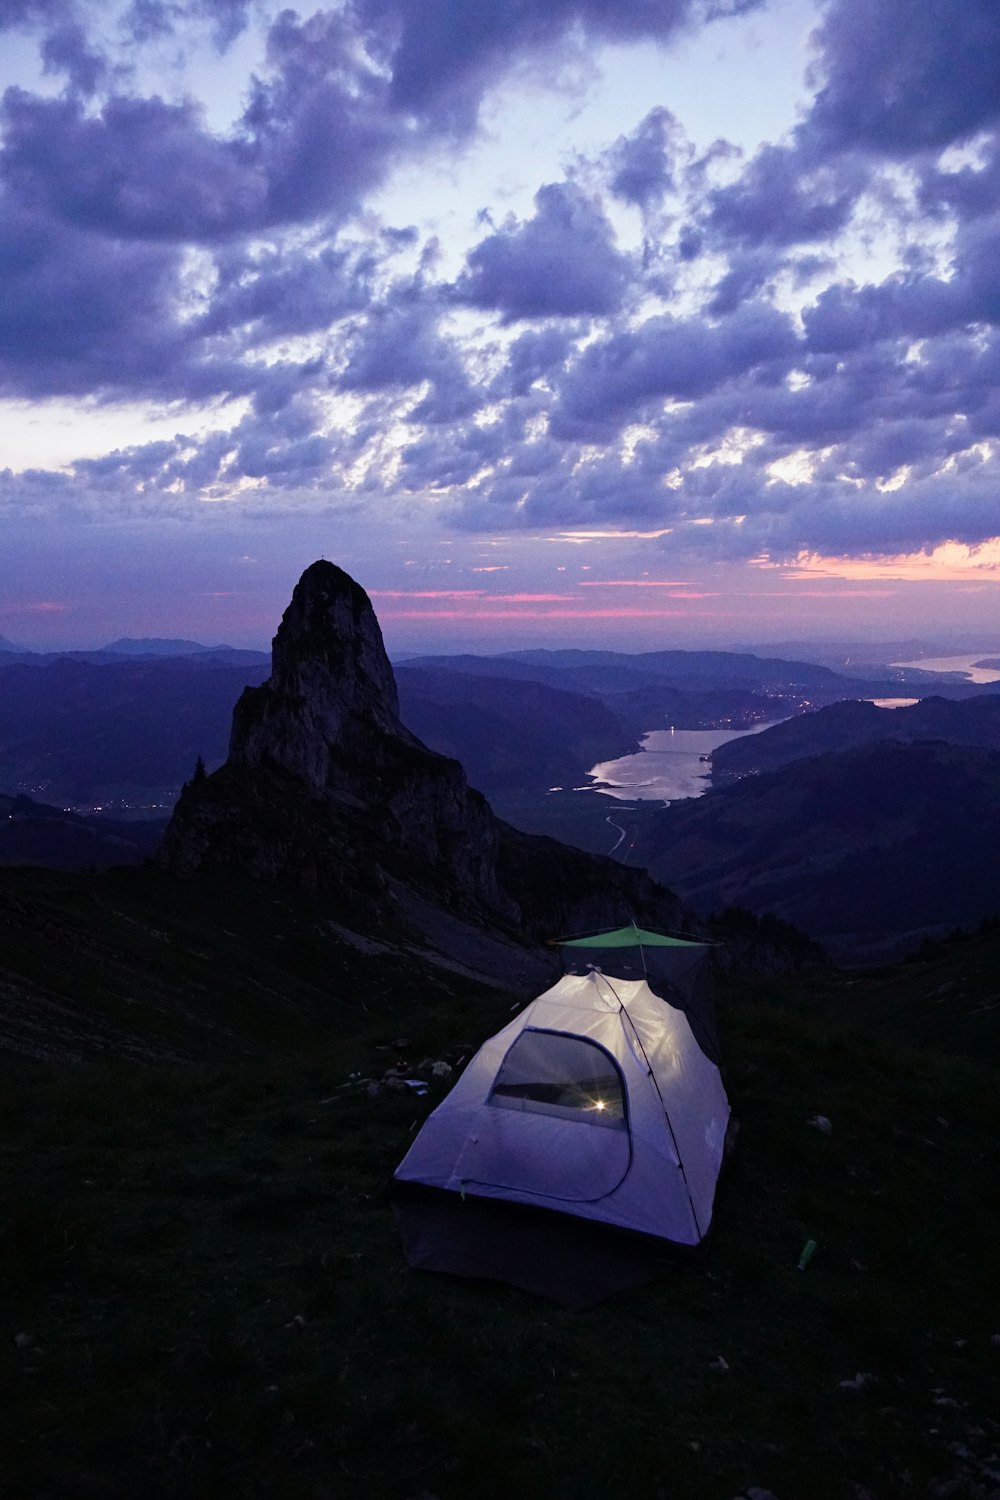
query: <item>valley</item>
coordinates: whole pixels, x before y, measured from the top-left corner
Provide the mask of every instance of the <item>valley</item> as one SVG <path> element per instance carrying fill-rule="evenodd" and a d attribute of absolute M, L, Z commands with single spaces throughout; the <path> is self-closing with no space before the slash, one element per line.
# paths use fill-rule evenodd
<path fill-rule="evenodd" d="M 908 663 L 866 661 L 844 654 L 844 664 L 720 651 L 607 652 L 566 650 L 408 659 L 395 670 L 402 719 L 428 748 L 455 759 L 505 822 L 634 868 L 646 868 L 680 892 L 703 920 L 732 903 L 794 921 L 847 962 L 895 956 L 964 922 L 973 926 L 1000 906 L 991 865 L 964 846 L 963 820 L 951 820 L 931 842 L 917 812 L 894 824 L 897 853 L 880 841 L 884 883 L 872 923 L 849 913 L 864 904 L 851 859 L 867 867 L 867 824 L 836 813 L 837 832 L 801 787 L 802 762 L 889 740 L 915 748 L 904 756 L 910 777 L 941 776 L 918 745 L 935 740 L 969 749 L 1000 750 L 1000 693 L 983 654 L 914 656 Z M 166 818 L 199 762 L 210 773 L 223 763 L 229 746 L 231 709 L 241 690 L 266 680 L 266 657 L 182 641 L 123 641 L 98 652 L 50 658 L 0 653 L 0 791 L 8 791 L 6 820 L 0 821 L 0 863 L 100 867 L 147 858 L 159 842 Z M 964 793 L 964 818 L 988 826 L 992 796 L 986 783 Z M 928 893 L 918 897 L 919 872 L 929 864 L 964 872 L 954 881 L 928 880 Z M 870 762 L 832 762 L 828 780 L 831 791 Z M 843 785 L 846 803 L 877 804 L 878 788 Z M 768 800 L 748 782 L 767 773 L 786 776 Z M 965 783 L 981 774 L 966 758 Z M 876 707 L 905 695 L 905 707 Z M 949 795 L 937 782 L 930 799 Z M 734 787 L 736 801 L 716 794 Z"/>

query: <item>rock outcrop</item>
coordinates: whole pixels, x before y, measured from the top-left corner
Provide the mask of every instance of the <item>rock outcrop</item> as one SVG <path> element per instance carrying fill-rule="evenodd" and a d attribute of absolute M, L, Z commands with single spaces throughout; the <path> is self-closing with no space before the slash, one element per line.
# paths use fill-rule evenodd
<path fill-rule="evenodd" d="M 400 722 L 395 682 L 372 606 L 363 590 L 335 565 L 320 560 L 303 573 L 273 643 L 272 674 L 266 683 L 245 690 L 235 709 L 228 762 L 217 773 L 190 781 L 179 800 L 157 859 L 161 867 L 180 874 L 223 870 L 294 885 L 330 903 L 331 915 L 356 931 L 383 932 L 400 927 L 439 927 L 443 915 L 529 945 L 566 930 L 613 924 L 633 917 L 645 925 L 676 926 L 682 915 L 679 901 L 644 874 L 510 828 L 495 818 L 485 798 L 470 788 L 460 763 L 430 751 Z"/>

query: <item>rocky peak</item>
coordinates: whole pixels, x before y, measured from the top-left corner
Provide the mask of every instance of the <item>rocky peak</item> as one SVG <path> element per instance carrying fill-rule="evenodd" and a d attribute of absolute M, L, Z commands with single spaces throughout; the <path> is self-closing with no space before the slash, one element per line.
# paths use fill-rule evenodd
<path fill-rule="evenodd" d="M 246 688 L 234 711 L 229 760 L 219 771 L 188 783 L 177 805 L 157 860 L 162 867 L 184 875 L 214 869 L 274 880 L 319 894 L 344 921 L 368 924 L 355 930 L 393 927 L 407 910 L 425 933 L 440 925 L 434 911 L 531 943 L 556 932 L 619 923 L 633 915 L 646 926 L 676 924 L 680 903 L 643 874 L 510 828 L 496 819 L 482 794 L 470 789 L 460 763 L 428 750 L 399 720 L 396 686 L 374 612 L 364 591 L 340 568 L 320 560 L 303 573 L 273 642 L 272 676 L 262 686 Z"/>
<path fill-rule="evenodd" d="M 319 789 L 353 791 L 363 765 L 357 758 L 373 751 L 373 740 L 382 736 L 417 743 L 399 722 L 396 685 L 376 617 L 365 591 L 341 569 L 326 561 L 316 561 L 302 574 L 272 644 L 272 675 L 263 686 L 245 691 L 234 716 L 229 759 L 232 765 L 280 767 Z"/>

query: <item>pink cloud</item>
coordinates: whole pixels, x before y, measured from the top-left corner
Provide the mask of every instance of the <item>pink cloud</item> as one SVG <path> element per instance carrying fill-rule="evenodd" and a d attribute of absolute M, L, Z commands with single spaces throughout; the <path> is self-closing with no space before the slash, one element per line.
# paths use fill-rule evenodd
<path fill-rule="evenodd" d="M 468 621 L 480 620 L 486 622 L 499 619 L 528 620 L 532 619 L 552 621 L 565 620 L 659 620 L 676 617 L 689 618 L 696 614 L 717 619 L 718 611 L 662 610 L 647 610 L 622 608 L 592 609 L 488 609 L 480 611 L 442 610 L 396 610 L 380 611 L 380 618 L 398 620 L 406 619 L 425 621 L 434 619 Z"/>
<path fill-rule="evenodd" d="M 368 593 L 370 598 L 403 599 L 440 599 L 471 600 L 486 597 L 486 590 L 389 590 L 369 589 Z"/>
<path fill-rule="evenodd" d="M 899 591 L 891 588 L 845 588 L 841 589 L 796 589 L 792 591 L 761 591 L 743 596 L 749 598 L 773 598 L 788 599 L 792 597 L 796 599 L 807 598 L 840 599 L 856 597 L 894 597 Z"/>
<path fill-rule="evenodd" d="M 562 593 L 555 594 L 543 593 L 492 594 L 484 590 L 379 590 L 373 589 L 368 592 L 373 599 L 395 599 L 407 601 L 420 599 L 466 601 L 480 603 L 488 606 L 494 603 L 520 603 L 573 602 L 578 596 Z"/>

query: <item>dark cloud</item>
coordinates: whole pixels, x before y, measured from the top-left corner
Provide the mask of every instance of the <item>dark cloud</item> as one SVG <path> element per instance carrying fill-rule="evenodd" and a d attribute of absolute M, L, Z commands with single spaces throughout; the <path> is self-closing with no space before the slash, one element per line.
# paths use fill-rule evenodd
<path fill-rule="evenodd" d="M 73 18 L 76 13 L 75 0 L 3 0 L 0 10 L 0 31 L 58 24 Z"/>
<path fill-rule="evenodd" d="M 813 149 L 854 149 L 904 157 L 965 139 L 1000 120 L 1000 7 L 992 0 L 833 0 L 815 36 L 820 52 L 815 74 L 821 85 L 805 129 Z"/>
<path fill-rule="evenodd" d="M 926 274 L 897 274 L 880 284 L 861 287 L 840 284 L 829 287 L 802 316 L 808 348 L 819 353 L 844 353 L 887 340 L 925 339 L 975 324 L 1000 325 L 1000 281 L 996 275 L 1000 259 L 1000 213 L 990 220 L 979 219 L 959 230 L 956 238 L 955 269 L 949 278 Z"/>
<path fill-rule="evenodd" d="M 919 187 L 919 200 L 922 208 L 930 214 L 938 216 L 952 211 L 964 221 L 997 211 L 1000 207 L 1000 133 L 984 141 L 983 160 L 975 165 L 965 164 L 955 170 L 943 170 L 935 163 L 922 171 Z"/>
<path fill-rule="evenodd" d="M 43 38 L 41 52 L 45 73 L 65 74 L 69 87 L 87 97 L 92 96 L 105 83 L 110 71 L 107 59 L 102 53 L 90 47 L 84 28 L 77 23 L 67 23 L 52 30 Z"/>
<path fill-rule="evenodd" d="M 598 205 L 573 183 L 547 184 L 535 196 L 536 215 L 524 222 L 511 220 L 470 250 L 464 272 L 457 284 L 458 297 L 476 306 L 498 310 L 506 320 L 607 314 L 616 311 L 622 302 L 632 271 L 631 263 L 615 249 L 613 229 Z"/>
<path fill-rule="evenodd" d="M 521 333 L 511 344 L 503 368 L 494 381 L 492 392 L 497 398 L 525 396 L 536 382 L 562 371 L 575 344 L 573 334 L 563 325 L 558 324 L 536 330 L 532 329 Z"/>
<path fill-rule="evenodd" d="M 620 138 L 605 157 L 605 165 L 610 174 L 610 189 L 615 196 L 642 209 L 658 205 L 668 193 L 674 190 L 674 158 L 679 152 L 683 136 L 678 122 L 669 110 L 661 107 L 651 111 L 630 136 Z"/>
<path fill-rule="evenodd" d="M 920 337 L 945 330 L 955 319 L 955 299 L 947 284 L 931 278 L 921 278 L 911 282 L 900 279 L 879 286 L 857 287 L 852 284 L 835 284 L 821 294 L 814 305 L 803 310 L 803 324 L 808 348 L 815 353 L 842 354 L 858 350 L 887 339 L 895 340 L 905 336 Z"/>
<path fill-rule="evenodd" d="M 626 463 L 620 450 L 609 446 L 597 456 L 583 459 L 579 448 L 537 440 L 525 445 L 496 476 L 472 486 L 463 496 L 455 521 L 469 530 L 494 529 L 502 525 L 532 528 L 557 526 L 578 527 L 644 523 L 673 524 L 684 517 L 689 506 L 686 495 L 663 484 L 664 469 L 658 457 L 648 463 L 638 449 Z"/>
<path fill-rule="evenodd" d="M 530 51 L 537 56 L 555 48 L 571 33 L 614 41 L 667 39 L 686 26 L 755 8 L 760 0 L 595 0 L 493 0 L 488 4 L 469 4 L 467 0 L 354 0 L 353 10 L 365 32 L 370 49 L 392 73 L 391 101 L 394 108 L 466 131 L 472 126 L 483 90 L 519 56 Z"/>
<path fill-rule="evenodd" d="M 318 12 L 304 21 L 287 9 L 277 18 L 268 36 L 268 55 L 273 75 L 267 83 L 258 80 L 242 123 L 245 134 L 253 142 L 268 184 L 267 202 L 270 221 L 307 220 L 321 214 L 343 215 L 358 205 L 365 193 L 382 182 L 396 153 L 416 148 L 402 121 L 389 118 L 386 80 L 364 60 L 356 34 L 344 16 L 334 11 Z"/>
<path fill-rule="evenodd" d="M 847 224 L 857 196 L 868 176 L 854 164 L 839 161 L 819 166 L 807 166 L 797 151 L 780 146 L 763 145 L 735 184 L 711 192 L 708 201 L 708 225 L 719 239 L 740 244 L 786 246 L 799 242 L 829 239 Z"/>
<path fill-rule="evenodd" d="M 175 105 L 156 97 L 112 96 L 98 114 L 86 113 L 79 101 L 46 99 L 10 88 L 2 100 L 3 145 L 0 172 L 10 188 L 23 199 L 89 229 L 116 237 L 213 242 L 295 221 L 310 221 L 325 215 L 345 216 L 382 180 L 403 140 L 402 126 L 386 118 L 384 81 L 358 58 L 356 38 L 341 17 L 328 12 L 302 22 L 291 11 L 280 15 L 268 36 L 272 73 L 267 81 L 257 80 L 239 129 L 227 138 L 209 132 L 198 107 L 189 100 Z"/>
<path fill-rule="evenodd" d="M 178 253 L 167 247 L 112 242 L 33 215 L 9 199 L 0 212 L 0 343 L 0 387 L 6 395 L 86 394 L 107 387 L 148 389 L 183 358 L 183 339 L 171 310 L 179 267 Z"/>
<path fill-rule="evenodd" d="M 225 51 L 247 26 L 251 8 L 251 0 L 133 0 L 122 18 L 122 29 L 133 42 L 147 42 L 174 35 L 190 19 L 204 19 L 210 23 L 215 44 L 220 51 Z"/>
<path fill-rule="evenodd" d="M 401 455 L 403 483 L 409 491 L 446 488 L 468 485 L 484 466 L 503 464 L 511 448 L 510 435 L 503 423 L 490 426 L 468 426 L 460 430 L 434 431 L 406 446 Z"/>
<path fill-rule="evenodd" d="M 341 390 L 362 393 L 411 391 L 428 383 L 430 387 L 411 414 L 411 421 L 432 423 L 457 421 L 470 415 L 481 404 L 482 396 L 474 387 L 454 340 L 441 333 L 439 326 L 442 310 L 417 282 L 399 284 L 385 302 L 372 308 L 343 344 L 346 361 L 336 381 Z"/>
<path fill-rule="evenodd" d="M 307 334 L 328 329 L 337 321 L 363 310 L 369 304 L 374 263 L 367 251 L 359 255 L 327 243 L 315 249 L 265 246 L 248 251 L 241 247 L 224 248 L 215 256 L 216 280 L 206 312 L 197 325 L 201 337 L 238 331 L 248 343 L 258 344 L 288 335 Z"/>
<path fill-rule="evenodd" d="M 531 528 L 555 526 L 612 528 L 639 524 L 670 528 L 666 545 L 724 558 L 746 559 L 768 554 L 774 559 L 793 559 L 803 553 L 846 555 L 917 552 L 953 539 L 974 546 L 996 534 L 995 498 L 990 463 L 977 454 L 957 453 L 944 484 L 936 469 L 942 449 L 917 425 L 897 424 L 872 433 L 849 465 L 842 449 L 816 465 L 812 477 L 794 483 L 768 472 L 774 451 L 747 450 L 740 463 L 711 463 L 685 472 L 676 482 L 664 484 L 673 454 L 661 438 L 638 446 L 627 459 L 620 447 L 607 446 L 598 457 L 582 463 L 579 449 L 545 442 L 526 445 L 537 461 L 518 464 L 517 455 L 493 477 L 466 485 L 455 522 L 470 530 L 494 530 L 506 524 Z M 885 488 L 881 480 L 904 463 L 914 468 L 905 486 Z"/>
<path fill-rule="evenodd" d="M 800 485 L 751 485 L 749 496 L 734 493 L 738 479 L 716 497 L 719 513 L 746 515 L 731 543 L 733 555 L 747 557 L 764 551 L 774 558 L 792 559 L 804 552 L 838 556 L 893 555 L 923 552 L 951 540 L 974 547 L 996 535 L 995 500 L 991 501 L 990 465 L 974 460 L 956 466 L 945 484 L 936 476 L 912 479 L 904 488 L 886 491 L 868 485 L 858 488 L 829 480 Z"/>
<path fill-rule="evenodd" d="M 731 255 L 728 270 L 718 281 L 706 306 L 708 313 L 714 317 L 724 316 L 734 311 L 741 303 L 758 294 L 782 267 L 770 251 L 755 250 L 750 252 L 738 251 Z"/>
<path fill-rule="evenodd" d="M 132 42 L 146 43 L 152 40 L 171 35 L 179 18 L 180 8 L 173 0 L 132 0 L 122 19 L 122 29 Z"/>
<path fill-rule="evenodd" d="M 597 438 L 598 433 L 612 431 L 651 406 L 666 400 L 686 401 L 706 396 L 726 382 L 774 363 L 783 371 L 799 347 L 791 318 L 767 305 L 746 304 L 730 317 L 712 325 L 702 318 L 681 320 L 662 315 L 638 327 L 590 344 L 569 371 L 561 387 L 553 424 L 557 434 Z"/>
<path fill-rule="evenodd" d="M 228 431 L 218 431 L 197 439 L 184 435 L 119 449 L 97 458 L 78 461 L 73 467 L 73 480 L 86 495 L 100 494 L 122 514 L 159 508 L 165 514 L 188 511 L 204 497 L 226 492 L 242 481 L 254 481 L 254 488 L 246 493 L 266 497 L 269 493 L 293 491 L 307 493 L 329 486 L 335 441 L 316 432 L 321 420 L 310 393 L 301 393 L 276 412 L 253 411 Z"/>
<path fill-rule="evenodd" d="M 887 480 L 902 468 L 921 464 L 929 460 L 936 463 L 967 446 L 967 433 L 957 430 L 949 419 L 934 419 L 921 416 L 872 424 L 852 445 L 849 464 L 846 470 L 850 476 L 864 479 Z"/>
<path fill-rule="evenodd" d="M 279 286 L 257 304 L 254 283 L 232 274 L 212 311 L 202 318 L 187 316 L 184 252 L 174 246 L 108 238 L 29 211 L 8 196 L 0 200 L 0 394 L 27 397 L 59 395 L 138 397 L 193 401 L 258 392 L 266 403 L 283 405 L 289 378 L 287 364 L 255 365 L 243 357 L 244 345 L 307 325 L 312 332 L 334 305 L 342 308 L 349 295 L 349 276 L 337 281 L 337 256 L 306 258 L 306 266 L 257 269 L 259 277 L 271 270 Z M 304 360 L 295 379 L 318 378 L 319 366 Z M 336 292 L 323 297 L 335 281 Z"/>
<path fill-rule="evenodd" d="M 193 0 L 193 11 L 209 19 L 213 26 L 217 46 L 222 50 L 229 46 L 247 27 L 251 12 L 252 0 Z"/>
<path fill-rule="evenodd" d="M 331 439 L 315 431 L 320 424 L 319 414 L 304 403 L 301 407 L 293 405 L 282 414 L 282 420 L 268 423 L 257 421 L 236 432 L 237 444 L 228 466 L 228 476 L 265 480 L 270 488 L 308 489 L 316 487 L 328 479 L 333 445 Z"/>
<path fill-rule="evenodd" d="M 98 116 L 87 115 L 76 100 L 47 100 L 12 88 L 4 95 L 0 115 L 4 133 L 0 172 L 12 193 L 52 215 L 108 237 L 185 242 L 223 237 L 267 221 L 268 180 L 255 166 L 253 149 L 221 140 L 205 132 L 194 104 L 170 105 L 158 99 L 113 98 Z"/>

